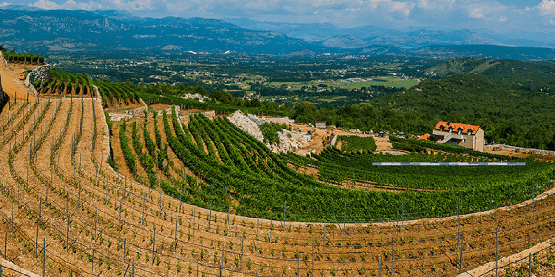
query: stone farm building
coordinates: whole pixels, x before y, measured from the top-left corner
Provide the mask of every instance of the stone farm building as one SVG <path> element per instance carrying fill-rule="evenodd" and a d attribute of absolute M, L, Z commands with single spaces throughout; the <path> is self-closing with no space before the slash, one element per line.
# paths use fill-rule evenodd
<path fill-rule="evenodd" d="M 316 121 L 315 123 L 315 127 L 318 128 L 326 128 L 326 121 Z"/>
<path fill-rule="evenodd" d="M 434 128 L 433 133 L 435 136 L 435 140 L 439 143 L 447 143 L 453 145 L 457 145 L 462 146 L 469 149 L 477 151 L 483 151 L 485 142 L 484 137 L 484 130 L 478 126 L 460 123 L 443 122 L 439 122 Z"/>

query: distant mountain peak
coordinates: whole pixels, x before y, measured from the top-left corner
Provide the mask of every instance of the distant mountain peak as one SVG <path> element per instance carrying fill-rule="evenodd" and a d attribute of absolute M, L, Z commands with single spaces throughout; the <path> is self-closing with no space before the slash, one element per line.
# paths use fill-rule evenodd
<path fill-rule="evenodd" d="M 43 10 L 43 9 L 32 6 L 22 5 L 9 5 L 1 7 L 0 6 L 0 10 L 9 10 L 26 11 L 38 11 Z"/>

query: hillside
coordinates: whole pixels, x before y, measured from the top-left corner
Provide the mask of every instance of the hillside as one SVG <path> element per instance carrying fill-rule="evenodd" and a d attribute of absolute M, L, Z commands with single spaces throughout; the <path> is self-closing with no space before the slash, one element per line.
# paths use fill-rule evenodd
<path fill-rule="evenodd" d="M 426 74 L 431 77 L 435 77 L 444 78 L 456 74 L 469 74 L 476 73 L 498 78 L 515 85 L 519 88 L 530 92 L 549 91 L 555 87 L 555 63 L 551 61 L 534 62 L 528 61 L 505 60 L 474 58 L 455 58 L 442 63 L 426 70 Z"/>
<path fill-rule="evenodd" d="M 553 148 L 553 145 L 548 145 L 554 136 L 553 130 L 547 126 L 555 125 L 555 96 L 548 92 L 537 91 L 532 93 L 521 86 L 496 78 L 479 74 L 471 74 L 467 75 L 454 75 L 441 80 L 435 80 L 429 79 L 412 88 L 405 91 L 392 94 L 375 100 L 371 103 L 376 106 L 392 109 L 396 111 L 412 111 L 436 116 L 436 119 L 429 122 L 430 130 L 440 120 L 480 125 L 485 128 L 486 140 L 495 142 L 539 148 Z M 479 66 L 491 65 L 487 62 Z M 470 71 L 461 66 L 461 70 Z M 477 66 L 473 66 L 471 70 L 476 70 Z"/>

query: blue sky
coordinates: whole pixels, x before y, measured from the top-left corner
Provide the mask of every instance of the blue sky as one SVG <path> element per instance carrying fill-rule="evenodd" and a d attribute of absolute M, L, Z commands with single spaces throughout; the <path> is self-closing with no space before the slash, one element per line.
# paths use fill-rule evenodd
<path fill-rule="evenodd" d="M 137 16 L 160 17 L 168 16 L 213 18 L 242 17 L 263 21 L 272 21 L 302 23 L 326 22 L 341 27 L 356 27 L 366 25 L 397 28 L 410 27 L 425 27 L 463 29 L 484 29 L 502 33 L 522 32 L 539 33 L 555 33 L 555 0 L 529 0 L 525 1 L 509 0 L 190 0 L 186 1 L 172 0 L 0 0 L 0 6 L 12 4 L 23 4 L 48 9 L 80 9 L 87 10 L 110 9 L 125 10 Z"/>

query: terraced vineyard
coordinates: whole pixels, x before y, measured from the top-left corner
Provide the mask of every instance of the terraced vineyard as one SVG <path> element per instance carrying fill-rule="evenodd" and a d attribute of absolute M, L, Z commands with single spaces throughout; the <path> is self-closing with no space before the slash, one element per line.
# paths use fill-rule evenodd
<path fill-rule="evenodd" d="M 504 170 L 451 168 L 432 173 L 421 169 L 368 169 L 370 161 L 470 159 L 466 156 L 414 154 L 401 157 L 355 153 L 347 154 L 338 150 L 328 150 L 314 159 L 299 156 L 273 154 L 262 144 L 220 116 L 212 120 L 200 115 L 179 119 L 176 113 L 164 114 L 149 112 L 143 117 L 123 122 L 113 122 L 109 131 L 101 101 L 97 98 L 61 99 L 11 103 L 0 114 L 1 159 L 0 236 L 0 256 L 35 273 L 50 276 L 334 276 L 451 276 L 496 260 L 496 249 L 502 258 L 552 238 L 555 230 L 555 200 L 551 195 L 528 200 L 552 187 L 553 164 L 528 160 L 525 167 Z M 349 190 L 346 184 L 376 180 L 383 187 L 401 187 L 408 190 L 400 192 L 377 187 L 370 190 Z M 532 258 L 543 268 L 553 268 L 548 250 Z M 317 171 L 316 177 L 299 173 L 296 168 L 308 167 Z M 524 203 L 483 213 L 477 211 L 520 202 Z M 112 152 L 119 174 L 108 165 L 108 156 Z M 452 217 L 406 221 L 409 217 L 448 216 Z M 427 185 L 425 176 L 438 176 Z M 2 274 L 16 274 L 5 267 Z M 385 223 L 373 223 L 372 220 L 390 220 Z M 508 265 L 519 270 L 519 264 Z"/>
<path fill-rule="evenodd" d="M 140 99 L 137 93 L 130 87 L 126 85 L 112 83 L 104 81 L 92 80 L 88 77 L 80 74 L 70 73 L 55 70 L 51 70 L 51 79 L 43 81 L 37 79 L 33 84 L 35 88 L 40 95 L 56 96 L 67 96 L 91 98 L 101 96 L 104 108 L 113 107 L 124 107 L 134 105 L 140 103 Z"/>
<path fill-rule="evenodd" d="M 4 59 L 9 63 L 19 63 L 24 64 L 37 65 L 44 64 L 44 56 L 36 55 L 32 54 L 16 53 L 8 52 L 4 52 L 3 55 Z"/>
<path fill-rule="evenodd" d="M 84 97 L 95 97 L 96 93 L 93 88 L 91 79 L 83 75 L 64 72 L 63 71 L 51 70 L 51 79 L 43 81 L 39 80 L 34 81 L 33 85 L 39 94 L 44 95 L 68 95 Z"/>

